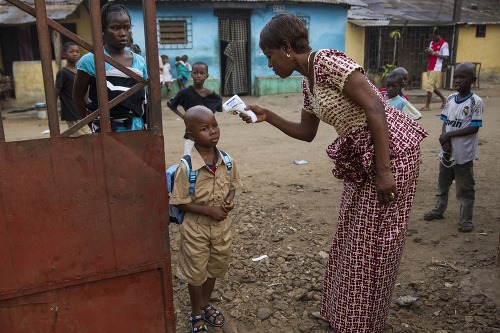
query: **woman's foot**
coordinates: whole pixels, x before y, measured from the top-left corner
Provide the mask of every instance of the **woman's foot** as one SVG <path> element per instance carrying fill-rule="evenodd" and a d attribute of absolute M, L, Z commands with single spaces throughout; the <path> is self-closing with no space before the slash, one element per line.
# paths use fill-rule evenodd
<path fill-rule="evenodd" d="M 200 315 L 194 316 L 191 314 L 191 317 L 190 315 L 189 319 L 191 326 L 192 333 L 201 332 L 209 332 L 207 327 L 205 324 L 205 319 L 204 315 Z"/>
<path fill-rule="evenodd" d="M 204 313 L 204 318 L 206 322 L 212 326 L 216 327 L 220 327 L 224 326 L 225 322 L 225 319 L 221 312 L 214 308 L 212 304 L 208 304 L 208 305 L 201 309 Z"/>

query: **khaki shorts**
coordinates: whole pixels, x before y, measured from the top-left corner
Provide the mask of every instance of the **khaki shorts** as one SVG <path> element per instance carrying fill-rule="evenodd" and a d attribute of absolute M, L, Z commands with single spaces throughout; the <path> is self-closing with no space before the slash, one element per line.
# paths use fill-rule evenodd
<path fill-rule="evenodd" d="M 217 222 L 205 216 L 198 216 L 194 217 L 187 215 L 184 221 L 180 226 L 180 239 L 179 260 L 176 274 L 179 279 L 184 282 L 194 286 L 199 286 L 203 284 L 207 278 L 220 278 L 224 277 L 228 269 L 232 240 L 231 219 L 228 218 L 221 222 Z"/>
<path fill-rule="evenodd" d="M 427 74 L 427 79 L 422 86 L 422 89 L 428 92 L 432 92 L 438 89 L 438 85 L 441 80 L 442 72 L 440 71 L 428 71 Z"/>

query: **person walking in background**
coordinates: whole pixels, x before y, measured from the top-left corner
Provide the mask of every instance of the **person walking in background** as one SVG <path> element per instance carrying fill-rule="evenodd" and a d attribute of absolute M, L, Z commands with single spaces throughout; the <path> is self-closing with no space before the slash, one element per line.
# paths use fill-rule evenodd
<path fill-rule="evenodd" d="M 80 57 L 80 50 L 77 44 L 73 42 L 67 42 L 62 47 L 61 56 L 62 54 L 62 59 L 66 59 L 66 65 L 57 72 L 55 84 L 57 97 L 59 97 L 61 109 L 61 120 L 66 121 L 68 128 L 69 128 L 76 124 L 82 117 L 76 108 L 73 102 L 73 89 L 76 73 L 77 71 L 76 64 Z M 70 136 L 78 136 L 91 133 L 90 128 L 86 125 Z"/>
<path fill-rule="evenodd" d="M 177 170 L 169 203 L 176 206 L 186 213 L 184 220 L 180 227 L 181 234 L 177 275 L 181 281 L 187 283 L 191 305 L 191 312 L 189 319 L 193 332 L 209 332 L 206 324 L 216 327 L 225 326 L 226 318 L 209 302 L 217 279 L 225 277 L 228 269 L 232 242 L 232 221 L 229 213 L 234 207 L 235 191 L 243 186 L 235 163 L 228 155 L 219 150 L 217 146 L 220 136 L 220 129 L 212 111 L 206 107 L 198 105 L 187 110 L 184 119 L 187 136 L 196 143 L 191 156 L 192 170 L 197 172 L 194 194 L 190 194 L 190 183 L 186 165 L 182 162 Z M 224 159 L 223 154 L 229 158 Z"/>
<path fill-rule="evenodd" d="M 163 66 L 162 72 L 163 78 L 163 82 L 167 89 L 168 94 L 171 90 L 171 84 L 174 79 L 171 73 L 171 67 L 169 63 L 169 57 L 166 55 L 161 55 L 161 58 Z"/>
<path fill-rule="evenodd" d="M 401 97 L 401 93 L 404 86 L 404 78 L 399 74 L 393 72 L 387 76 L 386 80 L 386 84 L 387 102 L 394 107 L 410 117 L 415 120 L 419 120 L 421 117 L 421 113 L 405 98 Z"/>
<path fill-rule="evenodd" d="M 436 195 L 436 207 L 424 215 L 425 220 L 443 219 L 448 202 L 449 190 L 454 180 L 456 184 L 456 197 L 460 204 L 459 215 L 459 232 L 470 232 L 474 226 L 472 220 L 475 197 L 475 183 L 473 169 L 473 160 L 478 159 L 478 130 L 482 125 L 483 103 L 482 99 L 470 90 L 476 79 L 475 66 L 469 62 L 464 62 L 456 66 L 453 78 L 455 88 L 457 92 L 448 97 L 446 105 L 441 114 L 442 126 L 442 133 L 439 139 L 441 145 L 438 184 Z"/>
<path fill-rule="evenodd" d="M 449 47 L 447 42 L 441 38 L 438 27 L 434 27 L 430 35 L 431 39 L 430 46 L 424 50 L 429 56 L 427 71 L 427 79 L 422 88 L 427 91 L 426 105 L 420 111 L 429 111 L 433 92 L 442 100 L 441 108 L 445 106 L 446 99 L 438 89 L 438 84 L 441 80 L 442 76 L 443 61 L 449 58 Z"/>
<path fill-rule="evenodd" d="M 145 79 L 148 78 L 145 58 L 126 49 L 129 44 L 131 33 L 131 19 L 127 8 L 121 4 L 109 3 L 103 6 L 101 10 L 101 16 L 104 41 L 104 53 L 117 61 Z M 78 112 L 83 116 L 98 110 L 98 101 L 94 57 L 93 53 L 88 53 L 81 58 L 77 65 L 77 71 L 73 95 L 74 102 Z M 146 96 L 146 90 L 142 88 L 117 105 L 110 109 L 111 130 L 118 132 L 143 129 L 144 125 L 143 116 L 145 112 Z M 136 84 L 136 80 L 123 73 L 106 62 L 105 64 L 108 98 L 112 100 Z M 101 132 L 100 121 L 100 116 L 92 122 L 92 132 Z M 88 105 L 84 99 L 88 90 L 89 100 Z"/>
<path fill-rule="evenodd" d="M 192 107 L 199 105 L 205 106 L 213 112 L 222 112 L 222 98 L 214 91 L 204 87 L 204 83 L 208 76 L 208 65 L 203 62 L 198 62 L 193 65 L 192 80 L 193 78 L 193 85 L 186 88 L 180 91 L 172 98 L 167 102 L 167 106 L 176 114 L 183 119 L 184 116 L 178 109 L 179 104 L 185 111 Z M 184 155 L 189 155 L 194 144 L 194 142 L 188 138 L 187 133 L 184 134 L 185 144 Z"/>
<path fill-rule="evenodd" d="M 299 17 L 289 14 L 278 14 L 269 21 L 261 32 L 259 45 L 276 75 L 285 78 L 297 71 L 304 76 L 302 83 L 303 101 L 300 122 L 292 122 L 265 108 L 249 104 L 247 108 L 257 115 L 257 122 L 267 122 L 287 135 L 297 139 L 310 142 L 316 136 L 320 121 L 333 125 L 339 136 L 327 149 L 327 154 L 334 162 L 333 175 L 342 180 L 344 185 L 337 227 L 326 268 L 320 314 L 329 322 L 332 333 L 381 333 L 384 329 L 404 243 L 406 230 L 418 179 L 420 163 L 420 143 L 428 134 L 419 124 L 385 102 L 376 88 L 363 73 L 363 68 L 340 51 L 329 49 L 312 51 L 308 39 L 308 31 L 304 23 Z M 250 116 L 240 113 L 240 117 L 248 123 L 253 122 Z"/>

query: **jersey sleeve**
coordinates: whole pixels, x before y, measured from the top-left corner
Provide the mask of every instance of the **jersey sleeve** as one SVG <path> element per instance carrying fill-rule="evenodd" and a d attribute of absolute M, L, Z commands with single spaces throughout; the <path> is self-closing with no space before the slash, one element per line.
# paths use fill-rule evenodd
<path fill-rule="evenodd" d="M 482 122 L 483 106 L 483 102 L 481 98 L 477 97 L 476 98 L 472 112 L 472 117 L 470 126 L 481 127 L 482 127 Z"/>
<path fill-rule="evenodd" d="M 444 56 L 449 56 L 449 46 L 447 42 L 445 42 L 441 47 L 440 51 L 439 53 Z"/>

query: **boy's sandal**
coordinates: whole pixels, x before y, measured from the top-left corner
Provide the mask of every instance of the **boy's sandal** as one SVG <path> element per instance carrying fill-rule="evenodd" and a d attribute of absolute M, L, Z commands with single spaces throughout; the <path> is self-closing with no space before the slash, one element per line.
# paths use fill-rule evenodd
<path fill-rule="evenodd" d="M 209 332 L 207 326 L 204 324 L 205 320 L 205 319 L 204 315 L 199 315 L 195 316 L 191 315 L 189 318 L 189 320 L 191 324 L 192 333 L 201 332 Z M 197 325 L 195 324 L 199 322 L 204 322 L 201 324 Z"/>
<path fill-rule="evenodd" d="M 204 312 L 204 318 L 206 322 L 215 327 L 223 327 L 225 323 L 225 319 L 221 312 L 214 308 L 212 304 L 209 304 L 201 310 Z M 217 319 L 221 320 L 219 321 L 221 322 L 217 323 Z"/>
<path fill-rule="evenodd" d="M 473 223 L 471 222 L 465 222 L 461 223 L 458 229 L 461 232 L 470 232 L 473 228 Z"/>
<path fill-rule="evenodd" d="M 442 219 L 445 217 L 441 214 L 438 214 L 432 211 L 428 211 L 430 212 L 425 213 L 423 218 L 425 219 L 423 220 L 428 220 L 428 221 L 436 219 Z"/>

